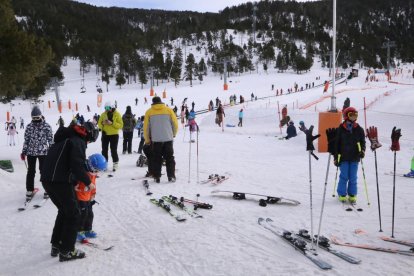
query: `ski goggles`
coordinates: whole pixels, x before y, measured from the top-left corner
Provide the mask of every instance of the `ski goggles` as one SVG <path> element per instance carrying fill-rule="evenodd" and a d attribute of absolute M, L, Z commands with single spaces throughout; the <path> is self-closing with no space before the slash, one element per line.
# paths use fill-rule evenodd
<path fill-rule="evenodd" d="M 355 121 L 358 117 L 358 112 L 356 111 L 354 112 L 349 112 L 347 115 L 350 120 Z"/>
<path fill-rule="evenodd" d="M 32 116 L 32 120 L 34 121 L 38 121 L 42 120 L 42 116 L 40 115 L 38 116 Z"/>
<path fill-rule="evenodd" d="M 104 107 L 105 111 L 109 111 L 113 108 L 110 106 L 106 106 Z"/>

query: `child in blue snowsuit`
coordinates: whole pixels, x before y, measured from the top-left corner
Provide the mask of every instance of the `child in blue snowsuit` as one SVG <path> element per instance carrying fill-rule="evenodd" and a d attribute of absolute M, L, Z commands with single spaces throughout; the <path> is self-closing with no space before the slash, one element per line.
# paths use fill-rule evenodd
<path fill-rule="evenodd" d="M 343 116 L 344 120 L 337 129 L 334 153 L 334 164 L 340 168 L 340 172 L 339 181 L 337 189 L 338 197 L 341 202 L 345 202 L 348 196 L 349 203 L 355 203 L 357 195 L 357 178 L 358 164 L 361 159 L 364 158 L 366 145 L 365 140 L 365 133 L 361 126 L 356 122 L 358 115 L 356 109 L 352 107 L 348 107 L 343 112 Z"/>
<path fill-rule="evenodd" d="M 242 108 L 239 112 L 239 116 L 237 117 L 239 117 L 239 121 L 238 126 L 241 127 L 242 127 L 243 119 L 244 113 Z"/>

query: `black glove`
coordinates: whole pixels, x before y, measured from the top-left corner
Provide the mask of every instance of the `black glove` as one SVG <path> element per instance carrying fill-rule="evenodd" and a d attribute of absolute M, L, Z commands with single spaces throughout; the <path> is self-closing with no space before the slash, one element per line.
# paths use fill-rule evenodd
<path fill-rule="evenodd" d="M 359 154 L 359 156 L 361 159 L 365 157 L 365 152 L 364 151 L 360 151 Z"/>
<path fill-rule="evenodd" d="M 314 126 L 312 125 L 311 125 L 306 134 L 306 139 L 307 145 L 306 149 L 307 151 L 311 151 L 315 150 L 315 148 L 313 144 L 313 141 L 320 137 L 320 134 L 318 134 L 314 136 L 312 134 Z"/>
<path fill-rule="evenodd" d="M 328 151 L 330 154 L 334 154 L 335 148 L 334 150 L 335 146 L 336 134 L 337 129 L 335 128 L 329 128 L 325 130 L 327 131 L 326 132 L 328 144 Z"/>

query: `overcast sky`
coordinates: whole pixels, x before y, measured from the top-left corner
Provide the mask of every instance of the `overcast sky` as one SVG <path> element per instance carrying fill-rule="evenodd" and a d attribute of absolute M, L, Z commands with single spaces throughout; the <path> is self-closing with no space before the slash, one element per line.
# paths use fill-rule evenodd
<path fill-rule="evenodd" d="M 107 7 L 113 6 L 129 8 L 157 9 L 168 10 L 188 10 L 202 12 L 217 12 L 224 9 L 225 7 L 237 5 L 243 3 L 250 2 L 252 1 L 240 0 L 76 0 L 77 2 L 81 2 L 91 4 L 91 5 Z M 308 0 L 296 0 L 299 1 L 310 1 Z"/>

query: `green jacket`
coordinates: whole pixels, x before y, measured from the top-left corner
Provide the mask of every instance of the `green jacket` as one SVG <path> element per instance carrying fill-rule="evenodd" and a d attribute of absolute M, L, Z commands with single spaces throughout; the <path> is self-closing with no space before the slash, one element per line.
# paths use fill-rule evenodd
<path fill-rule="evenodd" d="M 123 128 L 123 122 L 121 114 L 116 110 L 111 113 L 113 113 L 112 120 L 112 125 L 103 125 L 102 122 L 108 119 L 108 110 L 103 113 L 102 113 L 98 121 L 98 126 L 101 131 L 107 135 L 117 135 L 119 131 L 119 130 Z"/>

